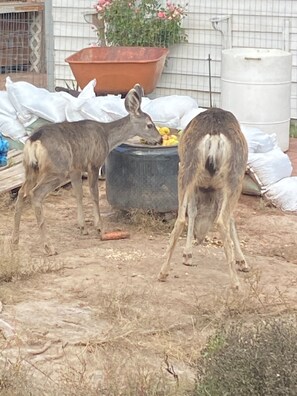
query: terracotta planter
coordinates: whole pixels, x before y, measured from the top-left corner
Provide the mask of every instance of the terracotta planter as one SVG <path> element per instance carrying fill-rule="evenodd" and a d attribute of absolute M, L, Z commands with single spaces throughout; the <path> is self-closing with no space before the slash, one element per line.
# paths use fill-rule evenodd
<path fill-rule="evenodd" d="M 107 94 L 121 94 L 125 95 L 136 83 L 140 83 L 143 87 L 146 94 L 151 93 L 155 88 L 164 66 L 166 57 L 169 51 L 165 48 L 153 47 L 88 47 L 79 51 L 65 59 L 69 64 L 75 78 L 81 89 L 85 87 L 91 79 L 96 78 L 97 83 L 95 89 L 96 94 L 100 95 Z"/>

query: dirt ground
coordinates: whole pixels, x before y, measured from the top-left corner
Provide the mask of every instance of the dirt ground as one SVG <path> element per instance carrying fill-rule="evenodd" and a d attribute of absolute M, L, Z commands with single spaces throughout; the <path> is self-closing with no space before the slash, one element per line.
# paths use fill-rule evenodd
<path fill-rule="evenodd" d="M 71 189 L 63 188 L 48 197 L 45 204 L 45 214 L 51 239 L 60 254 L 52 257 L 45 257 L 38 242 L 38 231 L 32 210 L 28 207 L 22 218 L 19 250 L 11 251 L 9 243 L 15 202 L 8 194 L 0 197 L 0 246 L 1 252 L 0 319 L 11 327 L 0 330 L 0 360 L 2 376 L 0 383 L 0 394 L 65 395 L 184 395 L 193 387 L 196 360 L 208 337 L 222 322 L 226 323 L 234 319 L 247 320 L 255 316 L 263 317 L 295 310 L 297 303 L 297 216 L 266 206 L 260 197 L 242 196 L 236 212 L 237 227 L 243 250 L 252 269 L 248 274 L 240 273 L 242 291 L 236 294 L 229 289 L 229 277 L 222 247 L 215 230 L 201 246 L 194 246 L 193 257 L 196 267 L 185 267 L 181 263 L 185 237 L 181 238 L 174 254 L 171 275 L 166 283 L 157 282 L 157 278 L 174 220 L 166 221 L 143 215 L 124 217 L 110 207 L 106 201 L 104 181 L 100 181 L 101 210 L 107 230 L 121 229 L 130 231 L 130 239 L 101 242 L 92 227 L 92 208 L 86 184 L 84 186 L 84 200 L 90 235 L 81 236 L 76 225 L 76 203 Z"/>

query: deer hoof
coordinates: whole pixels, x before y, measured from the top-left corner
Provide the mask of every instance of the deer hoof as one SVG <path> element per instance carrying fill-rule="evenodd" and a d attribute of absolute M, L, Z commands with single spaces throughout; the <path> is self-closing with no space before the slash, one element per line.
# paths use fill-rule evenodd
<path fill-rule="evenodd" d="M 233 283 L 231 287 L 232 291 L 237 292 L 239 292 L 241 290 L 241 286 L 239 282 L 234 282 L 236 283 Z"/>
<path fill-rule="evenodd" d="M 19 237 L 17 236 L 13 236 L 11 239 L 11 244 L 14 245 L 18 245 L 19 243 Z"/>
<path fill-rule="evenodd" d="M 238 270 L 242 272 L 248 272 L 250 271 L 250 267 L 248 265 L 245 260 L 238 260 L 239 261 L 236 261 L 237 266 L 238 264 Z"/>
<path fill-rule="evenodd" d="M 89 234 L 87 229 L 84 227 L 80 227 L 80 231 L 81 235 L 88 235 Z"/>
<path fill-rule="evenodd" d="M 96 227 L 97 232 L 99 237 L 101 238 L 104 233 L 103 229 L 102 228 L 98 226 L 99 227 Z"/>
<path fill-rule="evenodd" d="M 46 255 L 49 256 L 57 255 L 58 254 L 54 247 L 48 244 L 45 244 L 44 246 L 44 250 Z"/>
<path fill-rule="evenodd" d="M 165 282 L 167 280 L 168 274 L 163 274 L 165 273 L 160 272 L 158 278 L 159 281 L 161 282 Z"/>
<path fill-rule="evenodd" d="M 192 264 L 192 253 L 187 253 L 189 254 L 184 253 L 183 256 L 183 265 L 188 266 L 197 266 L 196 264 Z"/>

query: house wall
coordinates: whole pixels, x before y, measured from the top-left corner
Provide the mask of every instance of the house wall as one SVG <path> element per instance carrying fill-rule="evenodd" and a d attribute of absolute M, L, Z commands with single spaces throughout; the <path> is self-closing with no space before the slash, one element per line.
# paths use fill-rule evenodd
<path fill-rule="evenodd" d="M 91 0 L 52 0 L 52 7 L 53 29 L 54 40 L 53 44 L 55 71 L 55 86 L 65 86 L 66 83 L 71 86 L 74 78 L 68 63 L 65 62 L 65 58 L 77 51 L 96 43 L 97 37 L 90 24 L 86 23 L 84 17 L 84 13 L 88 12 L 92 12 L 92 5 L 96 2 Z"/>
<path fill-rule="evenodd" d="M 232 47 L 272 48 L 289 50 L 293 56 L 291 103 L 291 117 L 297 119 L 297 0 L 214 0 L 206 2 L 205 0 L 188 0 L 188 14 L 184 21 L 184 26 L 188 34 L 188 43 L 171 47 L 167 63 L 160 80 L 155 91 L 151 96 L 169 95 L 173 94 L 184 95 L 189 95 L 195 98 L 200 106 L 220 105 L 221 50 L 226 43 L 220 32 L 214 29 L 210 20 L 215 16 L 231 15 L 231 29 Z M 70 54 L 96 41 L 96 36 L 89 25 L 84 21 L 83 12 L 92 9 L 93 2 L 89 0 L 53 0 L 53 16 L 55 67 L 55 85 L 63 85 L 65 81 L 73 78 L 69 66 L 64 60 Z M 218 26 L 224 28 L 224 24 Z"/>

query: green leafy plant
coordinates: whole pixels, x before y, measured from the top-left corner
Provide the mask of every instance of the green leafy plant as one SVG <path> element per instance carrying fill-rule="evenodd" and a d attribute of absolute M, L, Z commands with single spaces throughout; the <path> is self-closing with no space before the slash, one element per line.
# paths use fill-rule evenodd
<path fill-rule="evenodd" d="M 168 1 L 164 7 L 160 4 L 158 0 L 99 0 L 94 6 L 97 12 L 97 16 L 99 21 L 103 22 L 104 28 L 97 31 L 100 41 L 109 45 L 118 46 L 168 47 L 174 44 L 182 43 L 187 41 L 187 36 L 182 26 L 182 22 L 186 14 L 184 8 Z"/>
<path fill-rule="evenodd" d="M 268 395 L 273 396 L 292 396 L 297 394 L 297 379 L 296 375 L 297 365 L 297 326 L 296 315 L 290 317 L 270 318 L 252 323 L 248 326 L 241 323 L 236 323 L 228 329 L 223 329 L 211 338 L 198 363 L 197 382 L 196 389 L 191 396 L 234 396 L 247 396 L 251 395 L 256 396 Z"/>

